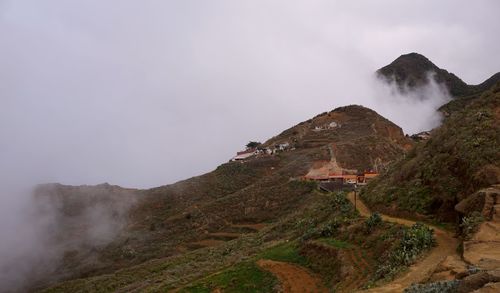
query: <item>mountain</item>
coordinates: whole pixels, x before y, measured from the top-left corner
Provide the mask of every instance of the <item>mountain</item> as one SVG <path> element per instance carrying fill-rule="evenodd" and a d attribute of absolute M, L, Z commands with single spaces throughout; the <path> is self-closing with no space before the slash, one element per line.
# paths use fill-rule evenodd
<path fill-rule="evenodd" d="M 81 212 L 82 201 L 88 205 L 90 198 L 99 198 L 107 204 L 103 207 L 116 207 L 116 195 L 122 194 L 134 199 L 132 206 L 126 206 L 128 215 L 122 229 L 111 242 L 93 247 L 94 256 L 90 257 L 88 251 L 71 250 L 57 272 L 73 272 L 72 276 L 65 275 L 65 279 L 98 276 L 82 283 L 77 280 L 54 287 L 55 291 L 82 291 L 90 284 L 108 285 L 113 290 L 128 290 L 134 286 L 142 286 L 144 271 L 155 270 L 168 274 L 182 274 L 162 281 L 162 288 L 177 286 L 239 262 L 287 239 L 296 239 L 314 231 L 313 227 L 324 227 L 330 229 L 356 229 L 350 236 L 365 237 L 361 228 L 363 219 L 358 218 L 344 198 L 333 199 L 317 192 L 315 182 L 301 180 L 315 165 L 333 162 L 338 168 L 352 172 L 362 172 L 366 170 L 384 170 L 389 163 L 402 156 L 412 143 L 398 126 L 369 109 L 361 106 L 352 105 L 326 112 L 286 130 L 262 144 L 261 148 L 274 148 L 279 145 L 288 144 L 287 148 L 274 154 L 259 154 L 243 161 L 229 162 L 218 167 L 212 172 L 176 183 L 147 190 L 127 190 L 112 186 L 74 187 L 59 185 L 44 185 L 39 190 L 40 196 L 58 199 L 57 205 L 66 217 L 59 222 L 68 222 Z M 393 240 L 377 240 L 376 235 L 382 233 L 383 229 L 369 237 L 376 257 L 382 257 Z M 112 277 L 107 274 L 122 271 L 129 275 L 125 279 Z M 289 244 L 294 251 L 300 248 L 295 241 Z M 182 270 L 178 267 L 171 267 L 166 263 L 180 263 Z M 391 234 L 403 233 L 397 229 L 391 229 Z M 311 253 L 317 250 L 323 249 L 313 245 Z M 160 278 L 152 272 L 149 278 Z M 358 248 L 360 253 L 370 248 Z M 103 188 L 114 192 L 102 193 Z M 60 234 L 71 233 L 64 229 Z M 327 273 L 322 267 L 318 272 Z M 343 212 L 337 209 L 343 205 Z"/>
<path fill-rule="evenodd" d="M 283 131 L 257 147 L 244 152 L 252 155 L 241 160 L 231 160 L 208 173 L 172 184 L 145 190 L 127 189 L 107 184 L 91 186 L 40 185 L 36 191 L 41 208 L 55 215 L 48 241 L 63 255 L 56 268 L 33 280 L 28 289 L 49 292 L 277 292 L 289 290 L 323 292 L 352 292 L 363 289 L 373 292 L 437 292 L 470 292 L 481 288 L 500 287 L 500 238 L 500 155 L 498 151 L 500 127 L 500 90 L 499 73 L 478 86 L 468 85 L 451 73 L 439 68 L 422 55 L 411 53 L 400 57 L 376 73 L 387 81 L 395 80 L 403 90 L 411 90 L 427 83 L 428 71 L 435 72 L 435 79 L 448 88 L 456 98 L 439 109 L 448 116 L 441 125 L 415 141 L 404 135 L 400 127 L 370 109 L 357 105 L 342 107 L 323 113 Z M 324 184 L 314 180 L 337 175 L 353 176 L 380 173 L 365 186 L 359 185 L 360 193 L 327 192 Z"/>
<path fill-rule="evenodd" d="M 442 126 L 432 132 L 431 139 L 417 145 L 405 157 L 389 168 L 389 171 L 367 187 L 363 192 L 363 198 L 373 207 L 388 213 L 399 213 L 405 211 L 414 216 L 416 214 L 434 216 L 441 220 L 452 222 L 456 221 L 457 212 L 453 208 L 459 202 L 482 188 L 500 183 L 500 153 L 498 149 L 500 142 L 500 81 L 489 90 L 480 95 L 472 101 L 465 107 L 456 110 L 452 116 L 445 120 Z"/>
<path fill-rule="evenodd" d="M 370 208 L 387 214 L 440 223 L 444 226 L 452 227 L 459 241 L 459 246 L 454 245 L 458 253 L 454 255 L 447 255 L 424 285 L 414 285 L 409 292 L 498 292 L 500 288 L 500 217 L 500 130 L 500 81 L 488 90 L 467 101 L 467 107 L 456 107 L 456 103 L 452 102 L 455 108 L 440 127 L 432 131 L 430 139 L 419 142 L 408 154 L 390 166 L 386 172 L 371 182 L 361 193 L 362 200 L 369 204 Z M 453 241 L 443 241 L 442 249 L 450 246 Z M 474 273 L 469 271 L 470 267 L 478 268 Z"/>
<path fill-rule="evenodd" d="M 434 78 L 436 82 L 445 86 L 453 97 L 463 97 L 479 93 L 488 89 L 497 82 L 500 81 L 500 72 L 495 74 L 484 82 L 478 85 L 468 85 L 454 74 L 440 68 L 424 56 L 417 53 L 411 53 L 400 56 L 388 65 L 377 70 L 377 75 L 381 78 L 389 82 L 395 81 L 398 86 L 404 90 L 406 86 L 410 90 L 421 86 L 427 84 L 429 78 Z"/>

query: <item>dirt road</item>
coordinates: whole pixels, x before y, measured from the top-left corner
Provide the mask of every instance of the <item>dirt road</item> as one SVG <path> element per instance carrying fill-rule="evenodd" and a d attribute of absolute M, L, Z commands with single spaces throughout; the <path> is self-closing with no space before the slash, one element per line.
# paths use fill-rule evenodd
<path fill-rule="evenodd" d="M 329 292 L 322 284 L 322 280 L 303 268 L 299 266 L 289 263 L 270 260 L 260 259 L 257 263 L 261 268 L 270 272 L 278 278 L 284 293 L 308 293 L 306 292 L 316 293 Z"/>
<path fill-rule="evenodd" d="M 456 250 L 458 243 L 451 233 L 434 226 L 431 226 L 434 230 L 437 243 L 437 247 L 433 249 L 422 259 L 408 269 L 405 273 L 386 285 L 368 290 L 358 291 L 361 292 L 401 292 L 413 283 L 418 283 L 427 280 L 432 274 L 440 263 L 448 256 L 453 255 L 457 255 Z M 285 293 L 320 292 L 329 292 L 323 285 L 321 279 L 315 276 L 304 268 L 290 263 L 261 259 L 256 263 L 262 268 L 274 274 L 278 279 Z M 382 215 L 384 221 L 391 222 L 407 226 L 417 223 L 411 220 Z M 367 206 L 357 197 L 356 203 L 356 207 L 360 214 L 365 217 L 369 217 L 371 212 Z M 348 193 L 348 198 L 353 204 L 355 203 L 354 192 Z"/>
<path fill-rule="evenodd" d="M 434 226 L 429 226 L 434 229 L 437 242 L 437 247 L 433 248 L 423 259 L 412 265 L 406 273 L 388 284 L 380 287 L 362 291 L 363 292 L 401 292 L 413 283 L 423 282 L 429 278 L 441 261 L 442 261 L 448 256 L 453 255 L 457 255 L 456 250 L 458 242 L 450 232 L 441 229 Z M 415 224 L 415 221 L 382 215 L 384 221 L 396 223 L 408 226 Z M 362 216 L 368 217 L 372 214 L 369 209 L 358 197 L 356 201 L 356 208 Z M 348 194 L 348 198 L 354 205 L 354 193 L 352 192 Z"/>

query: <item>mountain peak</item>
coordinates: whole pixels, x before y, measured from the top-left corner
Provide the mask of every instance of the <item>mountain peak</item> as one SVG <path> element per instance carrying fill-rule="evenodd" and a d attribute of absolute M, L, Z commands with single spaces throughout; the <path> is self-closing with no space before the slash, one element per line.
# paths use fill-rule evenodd
<path fill-rule="evenodd" d="M 459 96 L 469 94 L 471 90 L 465 82 L 452 73 L 440 68 L 423 55 L 416 53 L 408 53 L 400 56 L 387 66 L 383 67 L 377 71 L 378 76 L 381 77 L 387 81 L 394 81 L 402 89 L 408 88 L 410 90 L 426 84 L 429 82 L 429 74 L 435 74 L 434 77 L 436 82 L 444 84 L 453 96 Z"/>
<path fill-rule="evenodd" d="M 424 68 L 434 69 L 438 69 L 438 67 L 426 57 L 425 56 L 415 52 L 411 52 L 413 53 L 404 54 L 400 56 L 389 65 L 385 67 L 407 65 L 419 65 L 421 69 Z"/>
<path fill-rule="evenodd" d="M 404 91 L 414 89 L 429 83 L 429 74 L 434 74 L 433 78 L 436 82 L 445 86 L 453 97 L 458 97 L 472 95 L 489 89 L 496 81 L 500 80 L 500 72 L 494 75 L 484 82 L 478 85 L 469 85 L 454 74 L 446 70 L 439 67 L 422 54 L 413 52 L 401 55 L 388 65 L 381 68 L 376 72 L 379 77 L 388 82 L 394 82 Z"/>

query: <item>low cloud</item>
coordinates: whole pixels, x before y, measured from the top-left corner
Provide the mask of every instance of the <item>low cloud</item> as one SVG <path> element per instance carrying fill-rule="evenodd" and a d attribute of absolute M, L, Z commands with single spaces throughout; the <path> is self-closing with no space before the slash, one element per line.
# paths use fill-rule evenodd
<path fill-rule="evenodd" d="M 52 241 L 62 225 L 58 202 L 46 206 L 33 200 L 30 189 L 38 183 L 59 182 L 76 185 L 106 182 L 131 187 L 151 187 L 165 184 L 209 171 L 227 160 L 250 140 L 263 141 L 298 123 L 325 111 L 349 104 L 360 104 L 373 109 L 400 126 L 409 134 L 435 127 L 441 118 L 434 110 L 450 97 L 433 81 L 416 92 L 402 94 L 394 85 L 380 83 L 373 75 L 375 70 L 389 63 L 401 54 L 417 51 L 471 83 L 480 83 L 500 68 L 500 59 L 494 57 L 500 49 L 500 42 L 494 37 L 500 24 L 498 1 L 478 1 L 471 15 L 468 2 L 446 1 L 381 1 L 343 2 L 322 0 L 306 1 L 126 1 L 0 0 L 0 240 L 0 283 L 20 286 L 48 263 L 59 262 L 62 251 L 58 245 L 69 245 L 61 235 L 60 242 Z M 100 203 L 84 210 L 74 221 L 91 227 L 74 246 L 105 245 L 122 225 L 120 212 L 117 218 L 108 213 L 110 208 L 125 212 L 129 205 L 115 207 Z"/>
<path fill-rule="evenodd" d="M 63 187 L 59 185 L 50 184 L 37 187 L 35 191 L 19 190 L 9 195 L 17 197 L 17 203 L 9 206 L 10 211 L 4 210 L 0 230 L 3 234 L 0 244 L 0 283 L 3 291 L 11 292 L 21 292 L 71 276 L 72 271 L 63 266 L 67 262 L 79 263 L 81 267 L 99 267 L 99 261 L 96 253 L 115 239 L 127 224 L 129 210 L 138 198 L 132 191 L 117 190 L 108 185 L 100 185 L 96 187 Z"/>
<path fill-rule="evenodd" d="M 400 86 L 395 81 L 387 82 L 375 77 L 371 84 L 374 98 L 367 105 L 403 128 L 404 132 L 411 135 L 422 131 L 431 130 L 440 125 L 442 120 L 442 115 L 437 109 L 452 99 L 446 87 L 442 84 L 437 83 L 434 77 L 436 73 L 428 72 L 427 77 L 428 82 L 422 86 L 415 88 L 410 88 L 406 85 Z"/>

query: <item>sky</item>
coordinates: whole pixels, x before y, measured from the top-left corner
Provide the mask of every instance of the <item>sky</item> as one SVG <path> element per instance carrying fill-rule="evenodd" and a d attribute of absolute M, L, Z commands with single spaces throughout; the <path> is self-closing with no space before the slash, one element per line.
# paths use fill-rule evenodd
<path fill-rule="evenodd" d="M 250 140 L 263 141 L 300 122 L 343 105 L 361 104 L 372 108 L 399 125 L 408 133 L 436 126 L 437 120 L 429 113 L 446 100 L 445 94 L 439 93 L 434 101 L 417 105 L 388 99 L 389 92 L 372 83 L 373 72 L 404 53 L 417 52 L 471 84 L 479 83 L 500 70 L 500 17 L 500 2 L 495 0 L 463 1 L 316 1 L 254 1 L 201 1 L 188 0 L 170 1 L 90 0 L 80 1 L 58 0 L 0 0 L 0 182 L 3 187 L 48 182 L 71 184 L 96 184 L 104 182 L 130 187 L 146 188 L 170 183 L 209 171 L 228 160 Z M 6 192 L 0 195 L 2 203 L 12 201 Z"/>
<path fill-rule="evenodd" d="M 410 134 L 438 126 L 441 118 L 434 110 L 451 98 L 433 82 L 417 93 L 406 95 L 395 92 L 391 85 L 382 84 L 374 79 L 375 70 L 388 64 L 403 53 L 417 52 L 471 84 L 478 84 L 500 70 L 500 17 L 500 1 L 420 0 L 339 1 L 251 0 L 170 0 L 0 0 L 0 283 L 3 287 L 20 288 L 38 269 L 45 270 L 62 255 L 59 246 L 45 239 L 59 224 L 57 212 L 37 204 L 31 196 L 32 186 L 39 183 L 56 182 L 75 185 L 107 183 L 130 187 L 147 188 L 167 184 L 210 171 L 228 160 L 250 140 L 263 141 L 302 121 L 340 106 L 358 104 L 370 107 L 397 124 Z M 95 208 L 84 214 L 97 231 L 117 226 L 106 218 L 108 210 Z M 82 241 L 97 239 L 82 236 Z"/>

